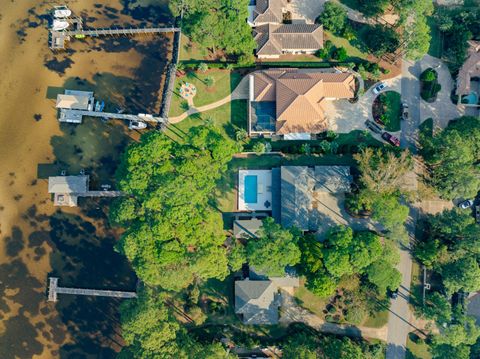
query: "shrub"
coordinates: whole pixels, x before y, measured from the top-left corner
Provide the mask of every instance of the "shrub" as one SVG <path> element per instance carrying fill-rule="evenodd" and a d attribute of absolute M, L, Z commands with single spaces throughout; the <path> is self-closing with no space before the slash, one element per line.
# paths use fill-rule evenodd
<path fill-rule="evenodd" d="M 437 74 L 435 70 L 431 68 L 430 68 L 428 69 L 427 69 L 421 74 L 420 78 L 422 81 L 431 82 L 436 80 L 437 78 Z"/>
<path fill-rule="evenodd" d="M 332 58 L 339 61 L 345 61 L 348 57 L 346 49 L 344 47 L 340 47 L 340 48 L 335 49 L 332 54 Z"/>
<path fill-rule="evenodd" d="M 202 64 L 201 62 L 198 66 L 198 70 L 204 73 L 209 69 L 208 65 L 207 64 L 202 62 Z"/>
<path fill-rule="evenodd" d="M 256 142 L 252 149 L 255 153 L 260 154 L 265 153 L 266 151 L 266 147 L 264 143 L 262 142 Z"/>

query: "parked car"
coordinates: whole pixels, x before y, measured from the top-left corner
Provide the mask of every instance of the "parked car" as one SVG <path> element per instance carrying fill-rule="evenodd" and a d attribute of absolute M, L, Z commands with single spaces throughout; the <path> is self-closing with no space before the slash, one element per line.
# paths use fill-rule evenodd
<path fill-rule="evenodd" d="M 376 86 L 373 90 L 374 95 L 375 94 L 378 94 L 383 90 L 389 86 L 386 83 L 382 82 Z"/>
<path fill-rule="evenodd" d="M 383 131 L 382 127 L 380 126 L 376 123 L 372 121 L 368 120 L 366 120 L 365 123 L 366 126 L 375 133 L 381 134 Z"/>
<path fill-rule="evenodd" d="M 458 204 L 458 207 L 462 209 L 467 209 L 472 207 L 474 203 L 475 202 L 471 199 L 470 199 L 463 201 Z"/>
<path fill-rule="evenodd" d="M 148 126 L 147 125 L 145 122 L 139 121 L 130 121 L 128 128 L 134 130 L 144 129 Z"/>
<path fill-rule="evenodd" d="M 382 136 L 381 137 L 386 141 L 392 145 L 397 147 L 400 146 L 400 140 L 395 136 L 387 132 L 383 132 Z"/>
<path fill-rule="evenodd" d="M 402 105 L 402 118 L 403 120 L 407 120 L 409 116 L 408 104 L 407 104 L 403 102 Z"/>
<path fill-rule="evenodd" d="M 397 289 L 393 291 L 389 289 L 388 289 L 387 293 L 389 297 L 393 299 L 397 299 L 398 295 L 398 287 Z"/>

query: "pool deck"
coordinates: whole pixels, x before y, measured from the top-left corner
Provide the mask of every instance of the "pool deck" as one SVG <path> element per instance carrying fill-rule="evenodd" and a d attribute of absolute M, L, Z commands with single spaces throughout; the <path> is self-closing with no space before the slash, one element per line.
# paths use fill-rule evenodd
<path fill-rule="evenodd" d="M 238 211 L 260 211 L 271 210 L 272 204 L 272 174 L 271 170 L 239 170 L 238 193 Z M 257 203 L 249 203 L 245 202 L 245 176 L 257 176 Z M 265 206 L 266 202 L 270 204 L 269 206 Z"/>

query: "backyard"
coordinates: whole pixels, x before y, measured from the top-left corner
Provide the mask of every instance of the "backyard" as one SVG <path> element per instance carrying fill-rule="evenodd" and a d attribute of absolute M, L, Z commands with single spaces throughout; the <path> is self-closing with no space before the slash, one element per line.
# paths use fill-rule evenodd
<path fill-rule="evenodd" d="M 188 110 L 188 103 L 180 94 L 181 85 L 186 83 L 193 84 L 196 88 L 196 94 L 193 98 L 193 104 L 197 107 L 209 104 L 229 96 L 239 83 L 242 77 L 241 72 L 221 69 L 209 69 L 204 72 L 197 70 L 187 69 L 184 75 L 177 76 L 174 88 L 169 116 L 174 117 L 179 115 Z M 209 84 L 209 79 L 213 80 L 213 84 Z"/>

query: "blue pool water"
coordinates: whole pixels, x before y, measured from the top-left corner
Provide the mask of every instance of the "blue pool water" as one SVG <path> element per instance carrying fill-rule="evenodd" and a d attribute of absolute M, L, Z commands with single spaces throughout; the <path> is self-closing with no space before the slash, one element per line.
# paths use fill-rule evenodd
<path fill-rule="evenodd" d="M 246 175 L 244 179 L 244 199 L 245 203 L 257 203 L 257 176 L 253 175 Z"/>
<path fill-rule="evenodd" d="M 467 100 L 467 103 L 470 104 L 477 104 L 478 102 L 478 94 L 476 92 L 472 91 L 469 95 L 465 97 L 465 100 Z"/>

